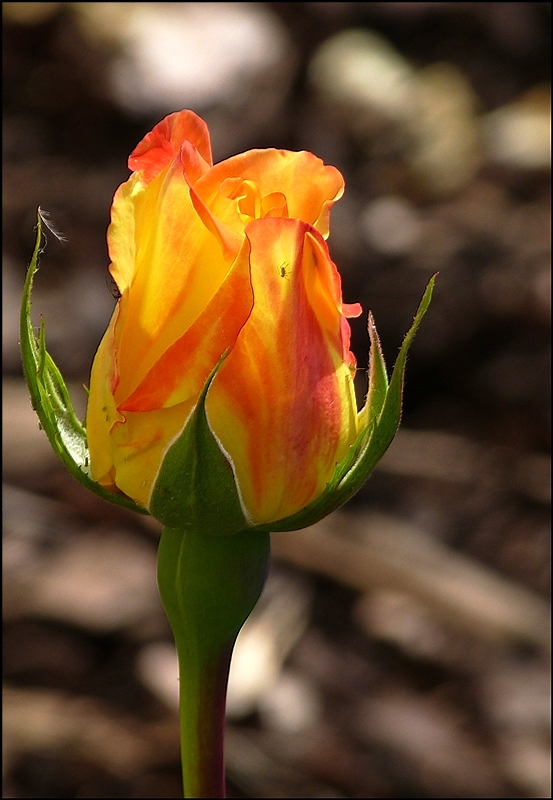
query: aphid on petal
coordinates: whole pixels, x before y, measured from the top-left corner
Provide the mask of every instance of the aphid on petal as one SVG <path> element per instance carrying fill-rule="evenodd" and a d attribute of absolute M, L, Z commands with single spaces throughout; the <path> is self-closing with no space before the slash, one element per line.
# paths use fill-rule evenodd
<path fill-rule="evenodd" d="M 288 278 L 288 275 L 292 272 L 290 271 L 292 270 L 288 269 L 289 264 L 285 261 L 280 265 L 279 270 L 280 277 L 284 278 Z"/>

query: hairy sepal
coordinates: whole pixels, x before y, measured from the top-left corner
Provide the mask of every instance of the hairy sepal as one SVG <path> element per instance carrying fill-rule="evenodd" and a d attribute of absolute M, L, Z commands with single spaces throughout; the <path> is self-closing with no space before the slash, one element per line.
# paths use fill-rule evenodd
<path fill-rule="evenodd" d="M 38 260 L 42 250 L 42 219 L 38 213 L 36 243 L 26 277 L 20 313 L 20 344 L 23 369 L 30 394 L 32 405 L 55 453 L 70 472 L 81 484 L 104 499 L 121 506 L 145 514 L 149 512 L 124 494 L 116 494 L 107 490 L 91 478 L 89 472 L 90 461 L 85 428 L 77 417 L 64 379 L 46 348 L 45 325 L 42 318 L 38 336 L 35 335 L 31 320 L 31 298 L 34 276 L 38 269 Z"/>

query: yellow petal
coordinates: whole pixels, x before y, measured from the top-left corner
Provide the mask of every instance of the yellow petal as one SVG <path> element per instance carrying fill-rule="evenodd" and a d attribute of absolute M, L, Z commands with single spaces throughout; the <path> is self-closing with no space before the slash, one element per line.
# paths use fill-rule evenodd
<path fill-rule="evenodd" d="M 351 373 L 342 358 L 342 315 L 337 307 L 332 265 L 323 241 L 314 228 L 296 220 L 268 218 L 250 223 L 246 231 L 251 247 L 251 262 L 254 303 L 252 314 L 239 335 L 235 346 L 217 374 L 207 398 L 208 418 L 213 431 L 232 462 L 245 510 L 255 522 L 269 522 L 294 513 L 320 494 L 357 432 L 356 406 Z M 321 284 L 317 291 L 308 288 L 315 279 Z"/>

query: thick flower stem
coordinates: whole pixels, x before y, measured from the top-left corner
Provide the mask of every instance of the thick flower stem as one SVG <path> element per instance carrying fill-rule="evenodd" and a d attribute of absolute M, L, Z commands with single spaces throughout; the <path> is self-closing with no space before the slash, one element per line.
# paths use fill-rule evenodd
<path fill-rule="evenodd" d="M 179 661 L 181 746 L 184 794 L 186 798 L 225 798 L 224 749 L 225 702 L 230 659 L 237 634 L 254 607 L 265 583 L 270 555 L 269 534 L 242 532 L 227 536 L 219 536 L 173 528 L 164 528 L 158 551 L 158 583 L 161 597 L 174 635 Z"/>

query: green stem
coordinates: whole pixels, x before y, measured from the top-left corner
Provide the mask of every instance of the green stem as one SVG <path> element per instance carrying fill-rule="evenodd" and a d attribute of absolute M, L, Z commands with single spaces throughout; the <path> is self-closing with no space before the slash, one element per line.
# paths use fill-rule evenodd
<path fill-rule="evenodd" d="M 186 798 L 225 798 L 224 739 L 226 690 L 231 656 L 236 636 L 257 602 L 265 582 L 270 556 L 269 534 L 246 531 L 227 536 L 219 536 L 166 527 L 161 536 L 158 553 L 158 584 L 162 601 L 173 631 L 179 660 L 181 746 L 184 794 Z"/>

